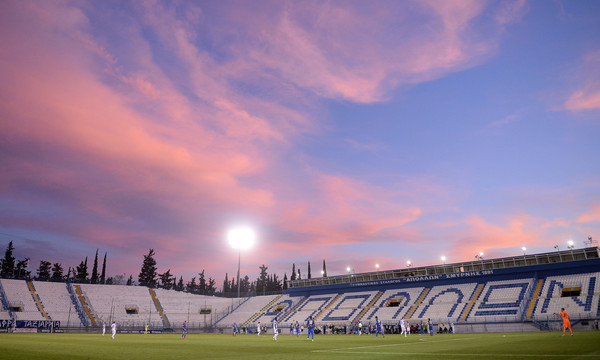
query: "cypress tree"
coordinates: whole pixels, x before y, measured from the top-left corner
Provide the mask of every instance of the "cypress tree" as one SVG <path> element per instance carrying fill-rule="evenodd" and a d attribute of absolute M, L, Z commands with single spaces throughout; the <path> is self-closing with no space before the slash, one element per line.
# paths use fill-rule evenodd
<path fill-rule="evenodd" d="M 95 255 L 95 257 L 90 281 L 92 285 L 98 283 L 98 248 Z"/>
<path fill-rule="evenodd" d="M 295 264 L 293 264 L 292 271 L 290 278 L 291 281 L 296 280 L 296 275 Z"/>
<path fill-rule="evenodd" d="M 224 296 L 230 291 L 229 286 L 228 274 L 226 272 L 225 280 L 224 280 L 222 292 Z"/>
<path fill-rule="evenodd" d="M 101 284 L 105 284 L 105 273 L 106 267 L 107 253 L 105 252 L 103 264 L 101 276 L 100 280 Z"/>

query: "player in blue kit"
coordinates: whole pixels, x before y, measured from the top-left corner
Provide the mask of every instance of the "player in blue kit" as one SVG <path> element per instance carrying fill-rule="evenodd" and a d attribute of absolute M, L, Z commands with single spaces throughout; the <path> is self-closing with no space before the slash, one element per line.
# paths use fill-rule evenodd
<path fill-rule="evenodd" d="M 376 333 L 376 338 L 380 332 L 382 336 L 382 337 L 386 337 L 385 336 L 383 332 L 381 319 L 380 321 L 376 315 L 375 319 Z"/>
<path fill-rule="evenodd" d="M 185 320 L 182 325 L 182 334 L 181 339 L 186 339 L 187 331 L 187 323 Z"/>
<path fill-rule="evenodd" d="M 431 336 L 433 336 L 433 325 L 430 318 L 428 318 L 428 320 L 427 324 L 430 335 Z"/>
<path fill-rule="evenodd" d="M 314 321 L 312 317 L 311 315 L 307 321 L 307 330 L 308 328 L 307 341 L 310 337 L 312 342 L 313 340 L 314 342 Z"/>
<path fill-rule="evenodd" d="M 238 334 L 238 330 L 237 325 L 235 322 L 233 325 L 233 336 L 236 336 Z"/>

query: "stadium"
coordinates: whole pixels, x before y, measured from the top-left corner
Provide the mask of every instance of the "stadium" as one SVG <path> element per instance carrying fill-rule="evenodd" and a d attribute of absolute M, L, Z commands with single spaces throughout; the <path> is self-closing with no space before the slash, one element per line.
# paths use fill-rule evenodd
<path fill-rule="evenodd" d="M 600 273 L 600 253 L 597 247 L 459 263 L 292 281 L 288 290 L 278 294 L 229 299 L 137 286 L 79 284 L 7 279 L 0 279 L 1 312 L 0 319 L 0 333 L 0 346 L 7 359 L 36 358 L 79 358 L 82 352 L 90 353 L 85 358 L 159 359 L 176 356 L 196 356 L 200 348 L 203 353 L 202 358 L 262 358 L 270 356 L 289 358 L 339 359 L 352 355 L 367 359 L 406 355 L 424 358 L 519 358 L 598 358 L 600 354 L 597 346 L 598 322 L 600 318 L 600 293 L 595 286 Z M 575 336 L 568 345 L 556 341 L 563 324 L 557 314 L 562 307 L 569 313 Z M 315 321 L 316 345 L 306 347 L 304 326 L 311 316 Z M 270 344 L 272 320 L 279 323 L 279 343 L 285 344 L 284 349 Z M 116 339 L 104 335 L 104 327 L 117 323 Z M 409 336 L 398 335 L 401 318 L 409 324 Z M 378 340 L 374 324 L 376 316 L 383 322 L 383 331 Z M 189 337 L 180 336 L 183 322 L 187 324 Z M 298 332 L 290 328 L 296 323 L 303 324 Z M 240 334 L 232 338 L 234 323 Z M 430 330 L 422 326 L 429 321 L 434 325 Z M 262 336 L 257 336 L 257 324 L 262 328 Z"/>
<path fill-rule="evenodd" d="M 0 323 L 4 332 L 36 331 L 98 332 L 103 324 L 118 323 L 120 333 L 143 333 L 147 324 L 150 332 L 178 332 L 183 322 L 187 322 L 190 332 L 229 333 L 236 323 L 242 332 L 255 333 L 258 322 L 268 327 L 275 317 L 283 334 L 295 321 L 304 324 L 312 316 L 319 332 L 351 334 L 360 322 L 365 333 L 377 317 L 383 321 L 387 333 L 397 333 L 399 321 L 403 319 L 412 325 L 413 333 L 431 318 L 436 333 L 527 332 L 561 330 L 561 319 L 556 315 L 563 307 L 570 315 L 574 330 L 595 330 L 594 325 L 600 318 L 600 292 L 596 286 L 600 273 L 600 253 L 597 247 L 556 252 L 405 269 L 298 280 L 290 282 L 289 288 L 280 294 L 233 299 L 189 294 L 176 291 L 135 286 L 60 283 L 4 279 L 0 280 L 0 293 L 2 304 Z"/>
<path fill-rule="evenodd" d="M 600 231 L 600 167 L 594 166 L 600 145 L 600 1 L 470 0 L 335 1 L 69 0 L 39 1 L 1 0 L 0 9 L 0 237 L 0 321 L 0 360 L 11 359 L 303 359 L 570 359 L 600 358 L 600 249 L 594 238 Z"/>

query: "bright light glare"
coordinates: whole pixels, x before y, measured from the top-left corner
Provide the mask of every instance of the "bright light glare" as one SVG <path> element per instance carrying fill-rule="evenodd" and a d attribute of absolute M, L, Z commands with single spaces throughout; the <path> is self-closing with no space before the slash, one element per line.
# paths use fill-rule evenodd
<path fill-rule="evenodd" d="M 526 251 L 526 247 L 522 247 L 522 251 Z"/>
<path fill-rule="evenodd" d="M 482 253 L 481 251 L 479 254 L 480 257 L 484 255 L 483 251 Z"/>
<path fill-rule="evenodd" d="M 252 229 L 248 227 L 239 227 L 241 228 L 236 228 L 229 231 L 227 237 L 228 237 L 228 241 L 231 247 L 239 250 L 243 250 L 248 249 L 252 247 L 255 241 L 256 235 Z"/>
<path fill-rule="evenodd" d="M 573 240 L 570 240 L 567 242 L 568 246 L 573 246 L 574 244 Z"/>
<path fill-rule="evenodd" d="M 446 257 L 445 256 L 441 256 L 441 259 L 444 263 L 446 261 Z"/>
<path fill-rule="evenodd" d="M 348 266 L 346 269 L 347 272 L 350 272 L 351 270 L 350 266 L 349 268 Z"/>

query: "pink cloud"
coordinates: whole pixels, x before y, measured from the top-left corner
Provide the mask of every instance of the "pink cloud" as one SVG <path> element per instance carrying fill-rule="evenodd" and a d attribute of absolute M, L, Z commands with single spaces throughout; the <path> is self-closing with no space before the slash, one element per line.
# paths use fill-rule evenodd
<path fill-rule="evenodd" d="M 577 91 L 570 96 L 567 100 L 565 104 L 565 108 L 569 110 L 587 110 L 600 109 L 600 89 L 596 89 L 600 86 L 600 84 L 596 84 L 594 85 L 590 85 L 583 89 Z"/>
<path fill-rule="evenodd" d="M 591 110 L 600 109 L 600 71 L 598 71 L 600 63 L 600 51 L 593 51 L 586 55 L 581 65 L 577 71 L 577 75 L 579 84 L 576 90 L 572 92 L 565 102 L 564 107 L 568 110 Z"/>
<path fill-rule="evenodd" d="M 575 220 L 579 223 L 600 223 L 600 205 L 596 205 L 588 212 L 590 213 L 582 214 Z"/>
<path fill-rule="evenodd" d="M 252 67 L 238 66 L 239 71 L 261 69 L 266 74 L 276 73 L 283 79 L 324 97 L 345 99 L 358 102 L 374 102 L 383 100 L 389 91 L 398 86 L 426 81 L 476 65 L 492 54 L 497 44 L 497 35 L 505 25 L 521 15 L 522 3 L 491 10 L 499 12 L 496 32 L 487 41 L 477 37 L 471 30 L 470 23 L 484 13 L 485 3 L 478 1 L 457 2 L 413 2 L 387 3 L 385 8 L 365 4 L 338 6 L 334 3 L 294 3 L 283 7 L 273 6 L 269 10 L 239 7 L 225 13 L 244 27 L 245 43 L 236 43 L 233 49 L 240 59 L 247 59 L 255 63 Z M 226 34 L 230 34 L 230 29 L 221 29 Z"/>
<path fill-rule="evenodd" d="M 469 25 L 485 14 L 485 2 L 392 2 L 389 9 L 359 5 L 327 3 L 275 5 L 257 9 L 227 8 L 223 15 L 239 21 L 241 27 L 232 30 L 230 21 L 213 32 L 214 43 L 224 55 L 221 59 L 202 51 L 203 21 L 210 21 L 194 3 L 188 3 L 182 19 L 173 8 L 146 0 L 133 6 L 144 20 L 117 29 L 121 43 L 117 45 L 95 34 L 85 10 L 63 3 L 25 4 L 5 2 L 0 6 L 6 10 L 0 23 L 1 56 L 0 119 L 3 139 L 1 160 L 10 170 L 0 174 L 0 189 L 32 208 L 2 219 L 2 225 L 51 232 L 94 246 L 114 248 L 117 271 L 130 273 L 132 256 L 140 260 L 149 247 L 157 249 L 160 271 L 170 268 L 178 273 L 197 271 L 200 265 L 220 276 L 235 263 L 235 252 L 223 245 L 223 229 L 238 220 L 254 221 L 262 233 L 262 246 L 246 253 L 242 271 L 250 273 L 267 260 L 279 261 L 282 253 L 312 261 L 313 269 L 319 269 L 322 259 L 359 258 L 366 269 L 375 261 L 392 266 L 394 257 L 375 258 L 352 248 L 341 249 L 338 245 L 427 243 L 429 228 L 440 224 L 428 217 L 453 208 L 462 191 L 449 191 L 434 179 L 409 178 L 386 184 L 370 183 L 368 179 L 320 171 L 308 166 L 300 153 L 293 162 L 283 157 L 293 150 L 304 134 L 320 131 L 322 115 L 314 96 L 362 102 L 382 101 L 394 87 L 430 80 L 479 63 L 493 54 L 498 37 L 485 40 L 474 37 Z M 460 230 L 455 255 L 471 258 L 472 247 L 495 249 L 537 242 L 544 228 L 563 225 L 518 214 L 503 225 L 475 215 L 439 226 Z M 518 5 L 499 14 L 498 28 L 514 20 L 521 13 Z M 168 49 L 169 59 L 163 63 L 155 59 L 153 46 Z M 416 26 L 421 34 L 404 38 L 396 35 Z M 153 32 L 151 41 L 143 33 Z"/>

